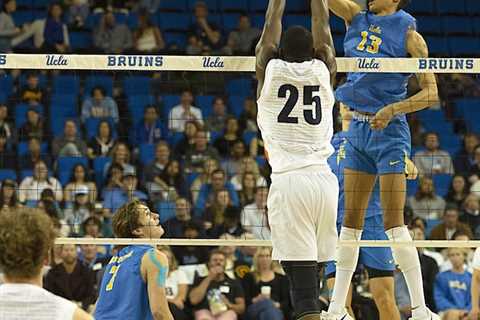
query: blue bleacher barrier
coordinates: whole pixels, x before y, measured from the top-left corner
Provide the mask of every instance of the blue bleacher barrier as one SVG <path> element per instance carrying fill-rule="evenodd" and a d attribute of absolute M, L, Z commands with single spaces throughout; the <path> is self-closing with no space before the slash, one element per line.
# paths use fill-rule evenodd
<path fill-rule="evenodd" d="M 73 168 L 78 164 L 81 164 L 88 168 L 88 158 L 84 157 L 58 157 L 57 162 L 57 177 L 60 182 L 62 186 L 65 186 L 70 180 Z"/>
<path fill-rule="evenodd" d="M 257 136 L 257 132 L 251 131 L 245 131 L 243 134 L 243 140 L 247 146 L 249 146 L 253 139 Z"/>
<path fill-rule="evenodd" d="M 89 97 L 91 96 L 91 92 L 93 88 L 98 86 L 102 87 L 105 91 L 107 96 L 112 96 L 113 92 L 113 80 L 112 76 L 104 74 L 97 74 L 93 75 L 88 75 L 85 81 L 84 94 L 85 97 Z"/>
<path fill-rule="evenodd" d="M 249 0 L 249 5 L 250 11 L 261 12 L 265 12 L 268 6 L 268 0 Z"/>
<path fill-rule="evenodd" d="M 417 191 L 418 187 L 418 179 L 414 180 L 407 180 L 407 197 L 414 196 Z"/>
<path fill-rule="evenodd" d="M 187 11 L 187 5 L 186 0 L 161 0 L 160 3 L 159 10 L 164 11 Z"/>
<path fill-rule="evenodd" d="M 253 95 L 253 81 L 251 78 L 243 77 L 244 78 L 240 78 L 229 80 L 227 83 L 226 87 L 226 91 L 228 95 Z"/>
<path fill-rule="evenodd" d="M 62 74 L 55 76 L 53 80 L 53 94 L 70 95 L 77 95 L 79 91 L 80 83 L 80 79 L 75 75 Z"/>
<path fill-rule="evenodd" d="M 13 77 L 7 74 L 3 74 L 1 75 L 0 76 L 0 92 L 4 93 L 7 98 L 13 93 Z"/>
<path fill-rule="evenodd" d="M 69 36 L 70 42 L 72 50 L 84 49 L 88 49 L 92 47 L 93 43 L 92 36 L 91 32 L 81 31 L 73 31 L 69 33 Z"/>
<path fill-rule="evenodd" d="M 44 116 L 44 107 L 41 105 L 30 105 L 26 103 L 20 103 L 15 106 L 15 126 L 18 128 L 22 127 L 23 125 L 27 120 L 27 112 L 32 109 L 37 111 L 40 115 L 40 116 Z"/>
<path fill-rule="evenodd" d="M 442 219 L 427 219 L 425 234 L 426 238 L 429 239 L 430 237 L 431 232 L 433 228 L 437 226 L 439 224 L 443 222 Z"/>
<path fill-rule="evenodd" d="M 450 0 L 436 0 L 436 5 L 438 13 L 442 15 L 450 14 L 451 15 L 464 15 L 465 13 L 465 1 L 463 0 L 456 0 L 454 1 Z M 420 0 L 423 1 L 425 0 Z"/>
<path fill-rule="evenodd" d="M 19 157 L 29 154 L 28 143 L 29 142 L 19 142 L 17 145 L 17 153 Z M 41 146 L 41 154 L 45 154 L 48 150 L 48 144 L 46 143 L 42 143 Z"/>
<path fill-rule="evenodd" d="M 438 17 L 418 16 L 417 18 L 416 16 L 418 23 L 418 31 L 422 34 L 433 34 L 438 35 L 443 33 L 442 20 Z"/>
<path fill-rule="evenodd" d="M 480 45 L 478 37 L 458 37 L 460 36 L 452 37 L 454 36 L 446 38 L 449 46 L 450 55 L 455 56 L 467 56 L 476 55 L 480 50 Z"/>
<path fill-rule="evenodd" d="M 452 178 L 452 176 L 447 174 L 437 174 L 433 175 L 433 182 L 435 187 L 436 193 L 437 194 L 443 197 L 445 197 L 448 192 Z"/>
<path fill-rule="evenodd" d="M 248 4 L 247 0 L 221 0 L 220 3 L 220 10 L 223 11 L 230 11 L 243 12 L 247 12 L 248 10 Z"/>
<path fill-rule="evenodd" d="M 425 39 L 428 45 L 429 51 L 432 55 L 440 56 L 445 54 L 449 52 L 448 47 L 445 37 L 441 36 L 426 36 Z"/>
<path fill-rule="evenodd" d="M 151 82 L 151 78 L 147 76 L 138 76 L 132 75 L 134 76 L 128 76 L 123 79 L 123 90 L 126 96 L 137 95 L 149 95 L 150 93 Z"/>
<path fill-rule="evenodd" d="M 159 12 L 156 17 L 158 24 L 162 31 L 187 31 L 190 26 L 191 22 L 191 13 L 177 13 L 163 12 Z"/>
<path fill-rule="evenodd" d="M 104 184 L 104 171 L 106 164 L 111 162 L 113 158 L 109 157 L 95 157 L 93 161 L 93 168 L 95 176 L 95 181 L 97 185 L 97 188 L 101 188 Z"/>
<path fill-rule="evenodd" d="M 159 216 L 160 223 L 163 223 L 172 218 L 175 216 L 175 202 L 171 201 L 163 201 L 155 203 L 155 207 Z"/>
<path fill-rule="evenodd" d="M 187 44 L 187 35 L 183 32 L 165 32 L 163 33 L 165 44 L 166 42 L 167 47 L 170 46 L 175 45 L 180 48 L 185 48 Z"/>
<path fill-rule="evenodd" d="M 0 181 L 2 181 L 8 179 L 12 180 L 17 181 L 17 175 L 15 171 L 16 170 L 4 169 L 0 169 Z"/>
<path fill-rule="evenodd" d="M 141 144 L 139 148 L 139 159 L 142 164 L 142 165 L 146 165 L 152 162 L 155 158 L 155 144 Z"/>
<path fill-rule="evenodd" d="M 416 14 L 430 14 L 434 13 L 435 5 L 433 0 L 422 0 L 420 1 L 411 1 L 406 10 L 408 12 Z"/>
<path fill-rule="evenodd" d="M 455 34 L 471 35 L 473 32 L 473 23 L 471 18 L 469 17 L 446 16 L 445 16 L 443 17 L 442 18 L 442 22 L 445 27 L 445 32 L 450 35 Z"/>
<path fill-rule="evenodd" d="M 230 96 L 229 97 L 229 102 L 230 110 L 229 110 L 234 116 L 239 117 L 242 113 L 244 110 L 244 102 L 246 98 L 246 96 L 232 95 Z"/>
<path fill-rule="evenodd" d="M 91 139 L 97 135 L 98 129 L 100 122 L 104 121 L 108 121 L 112 130 L 111 134 L 114 138 L 116 136 L 115 129 L 115 124 L 113 118 L 109 117 L 105 118 L 87 118 L 85 122 L 85 128 L 87 140 Z"/>
<path fill-rule="evenodd" d="M 239 21 L 240 15 L 239 13 L 224 13 L 222 16 L 223 25 L 224 29 L 228 32 L 230 32 L 236 29 L 237 29 Z"/>

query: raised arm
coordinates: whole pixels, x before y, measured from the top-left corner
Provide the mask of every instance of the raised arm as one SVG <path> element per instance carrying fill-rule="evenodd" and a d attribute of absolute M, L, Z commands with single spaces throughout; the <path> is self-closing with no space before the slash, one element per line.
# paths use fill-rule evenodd
<path fill-rule="evenodd" d="M 330 27 L 327 0 L 311 0 L 312 27 L 312 31 L 315 53 L 315 57 L 320 59 L 326 63 L 330 71 L 332 80 L 335 78 L 336 72 L 335 52 Z"/>
<path fill-rule="evenodd" d="M 282 29 L 282 18 L 285 6 L 285 0 L 270 0 L 269 3 L 266 14 L 266 19 L 261 37 L 256 47 L 256 74 L 258 82 L 257 97 L 260 95 L 264 80 L 266 66 L 268 62 L 277 52 L 280 41 Z"/>
<path fill-rule="evenodd" d="M 350 24 L 354 17 L 361 11 L 361 7 L 355 2 L 351 0 L 328 0 L 328 4 L 330 9 L 333 13 L 341 18 L 348 24 Z"/>

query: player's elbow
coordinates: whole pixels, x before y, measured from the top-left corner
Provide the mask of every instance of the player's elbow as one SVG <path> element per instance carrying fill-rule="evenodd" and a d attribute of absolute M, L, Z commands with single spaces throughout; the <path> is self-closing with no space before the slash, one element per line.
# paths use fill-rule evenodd
<path fill-rule="evenodd" d="M 437 86 L 436 84 L 431 86 L 430 86 L 427 88 L 428 92 L 427 91 L 428 97 L 429 106 L 432 106 L 440 104 L 440 99 Z"/>

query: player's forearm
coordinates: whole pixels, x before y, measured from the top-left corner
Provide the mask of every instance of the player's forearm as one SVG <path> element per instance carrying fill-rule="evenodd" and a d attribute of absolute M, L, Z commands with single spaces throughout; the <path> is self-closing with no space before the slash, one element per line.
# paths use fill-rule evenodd
<path fill-rule="evenodd" d="M 474 270 L 472 279 L 471 290 L 471 302 L 472 306 L 477 306 L 477 310 L 478 309 L 479 301 L 479 296 L 480 296 L 479 292 L 480 286 L 479 287 L 480 277 L 480 273 L 478 270 Z"/>
<path fill-rule="evenodd" d="M 340 17 L 345 20 L 346 23 L 350 23 L 354 16 L 360 12 L 361 10 L 360 6 L 356 3 L 350 0 L 328 0 L 328 4 L 329 8 L 333 13 L 339 17 Z"/>
<path fill-rule="evenodd" d="M 439 99 L 437 86 L 435 80 L 427 86 L 426 86 L 419 92 L 413 96 L 405 100 L 392 104 L 393 112 L 396 115 L 401 114 L 405 114 L 415 112 L 435 105 L 439 103 Z"/>
<path fill-rule="evenodd" d="M 322 45 L 327 44 L 333 48 L 333 40 L 331 34 L 329 22 L 329 14 L 328 9 L 327 0 L 311 0 L 312 24 L 312 34 L 314 42 L 314 46 L 316 49 L 321 48 Z"/>
<path fill-rule="evenodd" d="M 270 0 L 269 3 L 266 13 L 265 25 L 266 24 L 277 22 L 281 22 L 281 20 L 283 16 L 286 1 L 284 0 Z"/>

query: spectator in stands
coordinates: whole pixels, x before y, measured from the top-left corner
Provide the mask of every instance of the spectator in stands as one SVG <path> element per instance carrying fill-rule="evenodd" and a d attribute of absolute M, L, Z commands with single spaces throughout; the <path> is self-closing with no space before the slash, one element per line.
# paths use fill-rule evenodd
<path fill-rule="evenodd" d="M 155 153 L 155 159 L 149 164 L 145 167 L 144 172 L 145 177 L 144 178 L 147 184 L 155 182 L 155 178 L 160 176 L 166 167 L 170 160 L 170 149 L 168 145 L 165 141 L 159 141 L 156 146 Z"/>
<path fill-rule="evenodd" d="M 37 74 L 32 72 L 33 73 L 28 73 L 27 77 L 27 81 L 26 85 L 21 88 L 19 95 L 19 100 L 28 104 L 34 107 L 40 105 L 46 106 L 46 91 L 40 87 L 39 82 L 39 78 Z"/>
<path fill-rule="evenodd" d="M 269 240 L 271 237 L 270 228 L 267 213 L 267 207 L 268 187 L 260 187 L 256 189 L 255 202 L 244 207 L 242 214 L 241 221 L 243 228 L 254 235 L 256 239 L 265 240 Z"/>
<path fill-rule="evenodd" d="M 453 166 L 451 158 L 448 152 L 439 149 L 440 144 L 439 139 L 437 134 L 433 132 L 428 132 L 425 136 L 424 141 L 424 145 L 426 150 L 419 151 L 415 154 L 414 158 L 414 162 L 417 167 L 420 174 L 428 175 L 439 174 L 453 174 Z"/>
<path fill-rule="evenodd" d="M 232 279 L 225 275 L 225 254 L 218 250 L 212 250 L 209 257 L 208 268 L 209 271 L 207 277 L 200 277 L 196 276 L 189 295 L 189 299 L 195 309 L 195 320 L 211 319 L 234 320 L 244 313 L 245 309 L 245 301 L 243 289 L 239 281 Z"/>
<path fill-rule="evenodd" d="M 28 143 L 28 152 L 23 155 L 19 158 L 19 162 L 20 170 L 33 170 L 34 165 L 39 161 L 43 161 L 48 167 L 52 168 L 52 160 L 48 152 L 42 152 L 41 147 L 41 143 L 39 139 L 33 136 Z"/>
<path fill-rule="evenodd" d="M 121 165 L 122 169 L 131 168 L 133 167 L 131 163 L 130 164 L 131 159 L 131 155 L 130 151 L 128 147 L 125 143 L 121 142 L 117 142 L 112 149 L 110 155 L 112 157 L 112 161 L 106 164 L 104 170 L 105 173 L 108 173 L 110 167 L 114 164 Z"/>
<path fill-rule="evenodd" d="M 213 100 L 212 111 L 212 115 L 206 119 L 205 124 L 206 130 L 220 132 L 224 131 L 226 121 L 228 116 L 227 109 L 224 98 L 218 96 Z"/>
<path fill-rule="evenodd" d="M 196 37 L 198 36 L 191 34 L 193 35 L 189 35 L 187 41 L 187 46 L 185 50 L 187 55 L 201 55 L 203 49 L 203 45 L 201 41 Z"/>
<path fill-rule="evenodd" d="M 14 133 L 12 124 L 8 121 L 8 107 L 4 104 L 0 102 L 0 131 L 4 130 L 6 134 L 7 140 L 11 140 L 13 137 L 13 133 Z"/>
<path fill-rule="evenodd" d="M 216 149 L 209 145 L 208 141 L 207 132 L 202 129 L 197 131 L 194 141 L 194 149 L 187 151 L 185 158 L 185 167 L 188 172 L 196 172 L 198 173 L 202 171 L 206 160 L 209 159 L 219 160 L 219 155 Z"/>
<path fill-rule="evenodd" d="M 206 158 L 203 164 L 203 167 L 200 173 L 193 182 L 190 188 L 193 203 L 196 203 L 197 201 L 200 190 L 203 184 L 211 184 L 211 178 L 213 171 L 219 169 L 219 163 L 217 159 Z"/>
<path fill-rule="evenodd" d="M 160 6 L 161 0 L 139 0 L 135 7 L 133 8 L 138 11 L 139 11 L 143 10 L 153 15 L 154 14 L 156 13 Z"/>
<path fill-rule="evenodd" d="M 153 183 L 148 184 L 148 191 L 150 198 L 153 202 L 162 201 L 170 201 L 174 200 L 179 196 L 185 197 L 188 196 L 188 192 L 186 184 L 180 167 L 180 163 L 176 160 L 171 160 L 167 165 L 163 171 L 160 175 L 155 177 L 155 179 Z"/>
<path fill-rule="evenodd" d="M 63 237 L 67 237 L 70 233 L 70 229 L 65 220 L 61 218 L 62 214 L 60 209 L 57 204 L 55 200 L 51 199 L 40 199 L 37 204 L 37 208 L 42 210 L 50 217 L 58 236 Z"/>
<path fill-rule="evenodd" d="M 71 0 L 68 9 L 68 26 L 78 29 L 82 29 L 90 13 L 89 0 Z"/>
<path fill-rule="evenodd" d="M 239 55 L 254 55 L 254 46 L 259 38 L 261 34 L 261 30 L 257 28 L 251 26 L 250 17 L 246 14 L 242 14 L 239 19 L 238 24 L 237 30 L 231 32 L 228 39 L 227 43 L 226 52 L 230 54 Z"/>
<path fill-rule="evenodd" d="M 188 286 L 188 280 L 186 274 L 182 270 L 178 269 L 178 263 L 173 253 L 169 247 L 164 246 L 159 249 L 167 256 L 169 269 L 165 284 L 165 289 L 166 295 L 170 310 L 175 320 L 187 320 L 189 319 L 185 310 L 185 303 L 187 298 Z"/>
<path fill-rule="evenodd" d="M 219 51 L 222 46 L 222 34 L 220 28 L 214 23 L 208 20 L 208 8 L 205 2 L 199 1 L 194 5 L 194 23 L 190 26 L 189 30 L 190 34 L 195 35 L 202 43 L 204 48 L 206 48 L 214 53 Z"/>
<path fill-rule="evenodd" d="M 17 191 L 16 191 L 18 187 L 16 182 L 12 180 L 8 179 L 6 179 L 2 181 L 0 189 L 0 211 L 4 209 L 12 208 L 14 209 L 20 207 L 20 203 L 18 202 Z"/>
<path fill-rule="evenodd" d="M 62 54 L 68 51 L 70 46 L 68 28 L 62 21 L 62 16 L 63 12 L 60 3 L 52 3 L 49 8 L 47 18 L 35 20 L 32 24 L 28 26 L 22 34 L 12 40 L 12 45 L 16 45 L 23 42 L 33 36 L 34 47 L 39 50 L 46 53 L 57 53 Z"/>
<path fill-rule="evenodd" d="M 108 155 L 112 149 L 116 142 L 115 138 L 113 136 L 112 128 L 109 121 L 103 120 L 100 121 L 98 126 L 97 135 L 90 140 L 88 144 L 87 152 L 90 159 L 94 159 L 96 157 L 104 157 Z"/>
<path fill-rule="evenodd" d="M 222 169 L 218 169 L 213 171 L 211 177 L 211 183 L 206 183 L 201 186 L 200 190 L 195 207 L 195 211 L 196 215 L 200 215 L 204 212 L 205 208 L 211 206 L 215 200 L 218 192 L 225 189 L 227 190 L 233 206 L 239 206 L 239 202 L 238 195 L 234 189 L 233 185 L 226 181 L 225 173 Z"/>
<path fill-rule="evenodd" d="M 109 191 L 116 189 L 122 188 L 123 184 L 122 181 L 123 171 L 123 167 L 119 164 L 114 163 L 110 165 L 107 172 L 106 179 L 107 182 L 104 189 L 102 193 L 102 198 L 103 198 L 106 192 Z"/>
<path fill-rule="evenodd" d="M 74 195 L 78 188 L 87 189 L 88 197 L 90 203 L 95 203 L 97 196 L 97 189 L 95 183 L 91 181 L 86 168 L 83 164 L 77 164 L 72 168 L 72 172 L 71 177 L 69 182 L 66 186 L 64 192 L 64 201 L 68 203 L 74 200 Z"/>
<path fill-rule="evenodd" d="M 436 194 L 433 182 L 431 178 L 427 177 L 420 178 L 419 186 L 418 190 L 415 195 L 408 198 L 408 206 L 413 210 L 414 216 L 417 216 L 427 220 L 428 219 L 435 219 L 439 218 L 442 212 L 444 212 L 445 206 L 445 200 L 441 197 Z"/>
<path fill-rule="evenodd" d="M 103 236 L 102 231 L 102 221 L 98 218 L 95 216 L 89 216 L 82 224 L 82 233 L 85 237 L 98 238 Z"/>
<path fill-rule="evenodd" d="M 24 124 L 19 130 L 19 137 L 20 141 L 26 141 L 32 138 L 36 138 L 41 141 L 45 141 L 48 137 L 48 133 L 45 126 L 44 121 L 40 115 L 38 110 L 34 108 L 30 108 L 27 112 L 27 120 Z"/>
<path fill-rule="evenodd" d="M 187 121 L 185 124 L 185 129 L 183 133 L 183 138 L 175 145 L 174 152 L 176 159 L 184 159 L 187 153 L 195 148 L 195 140 L 197 132 L 199 128 L 198 124 L 194 121 Z"/>
<path fill-rule="evenodd" d="M 479 181 L 480 181 L 480 145 L 478 145 L 474 148 L 473 155 L 473 162 L 470 167 L 468 172 L 469 182 L 473 185 Z"/>
<path fill-rule="evenodd" d="M 252 172 L 248 172 L 248 171 L 243 174 L 241 190 L 238 193 L 241 206 L 243 207 L 254 202 L 255 200 L 255 196 L 257 188 L 256 175 Z"/>
<path fill-rule="evenodd" d="M 60 183 L 56 178 L 52 177 L 48 177 L 48 169 L 46 165 L 43 161 L 38 161 L 35 165 L 33 172 L 33 176 L 28 177 L 24 178 L 19 187 L 19 202 L 24 203 L 27 201 L 36 201 L 40 200 L 41 193 L 46 189 L 51 189 L 54 193 L 56 201 L 62 201 L 63 197 L 63 191 L 62 187 Z"/>
<path fill-rule="evenodd" d="M 259 170 L 258 165 L 254 159 L 250 157 L 245 157 L 240 161 L 242 161 L 238 173 L 231 178 L 230 181 L 234 186 L 236 191 L 242 191 L 243 187 L 243 183 L 244 177 L 246 173 L 252 173 L 254 176 L 254 181 L 256 186 L 266 186 L 267 182 L 265 178 L 260 174 Z"/>
<path fill-rule="evenodd" d="M 87 156 L 87 146 L 85 142 L 78 136 L 77 130 L 77 126 L 74 120 L 65 121 L 63 136 L 55 137 L 52 143 L 52 152 L 55 157 L 72 156 Z"/>
<path fill-rule="evenodd" d="M 469 189 L 468 184 L 464 176 L 460 174 L 456 174 L 453 178 L 448 192 L 445 198 L 447 205 L 455 206 L 460 209 L 462 208 L 462 205 L 469 192 L 468 191 Z"/>
<path fill-rule="evenodd" d="M 94 305 L 96 297 L 95 290 L 95 275 L 89 268 L 78 260 L 77 251 L 77 247 L 74 245 L 62 245 L 62 262 L 51 269 L 46 276 L 44 286 L 48 291 L 72 301 L 80 303 L 84 310 L 88 310 Z"/>
<path fill-rule="evenodd" d="M 203 214 L 202 219 L 203 223 L 208 235 L 213 238 L 216 238 L 212 235 L 212 231 L 214 227 L 224 224 L 225 212 L 228 207 L 232 205 L 231 198 L 227 189 L 219 189 L 215 194 L 211 203 L 206 208 Z M 218 235 L 215 237 L 218 238 Z"/>
<path fill-rule="evenodd" d="M 200 109 L 192 105 L 194 100 L 192 92 L 189 90 L 185 90 L 182 92 L 180 104 L 172 108 L 169 114 L 169 122 L 168 126 L 171 131 L 176 132 L 184 132 L 185 128 L 186 121 L 194 121 L 198 124 L 203 126 L 203 119 L 202 114 Z"/>
<path fill-rule="evenodd" d="M 132 33 L 125 24 L 116 23 L 116 19 L 112 11 L 107 11 L 102 18 L 100 24 L 93 34 L 94 43 L 95 47 L 105 53 L 114 54 L 121 54 L 133 47 Z"/>
<path fill-rule="evenodd" d="M 65 219 L 71 230 L 70 234 L 74 236 L 79 236 L 81 232 L 81 226 L 84 221 L 93 214 L 93 206 L 89 199 L 89 189 L 86 185 L 81 185 L 76 187 L 73 191 L 73 195 L 72 197 L 73 201 L 68 208 L 64 210 Z"/>
<path fill-rule="evenodd" d="M 459 174 L 467 174 L 474 163 L 474 149 L 480 142 L 477 135 L 473 133 L 467 133 L 464 137 L 463 147 L 461 151 L 455 156 L 454 162 L 455 172 Z"/>
<path fill-rule="evenodd" d="M 464 269 L 464 262 L 465 260 L 464 253 L 461 249 L 455 248 L 448 248 L 448 256 L 453 266 L 452 270 L 439 273 L 436 277 L 434 291 L 435 301 L 438 311 L 443 315 L 443 319 L 456 319 L 460 320 L 467 316 L 471 306 L 471 299 L 470 294 L 472 277 L 471 273 Z"/>
<path fill-rule="evenodd" d="M 215 225 L 208 231 L 208 235 L 210 238 L 217 239 L 226 235 L 231 236 L 235 238 L 240 238 L 247 232 L 242 226 L 240 219 L 241 219 L 241 208 L 228 205 L 223 211 L 222 215 L 223 222 L 217 225 Z M 223 197 L 228 200 L 228 192 L 223 191 L 218 194 L 219 197 Z M 206 220 L 210 219 L 210 217 L 205 217 Z M 206 212 L 209 212 L 208 208 Z"/>
<path fill-rule="evenodd" d="M 162 123 L 159 118 L 157 109 L 154 105 L 150 105 L 145 108 L 144 113 L 143 119 L 136 125 L 135 132 L 135 145 L 139 146 L 143 144 L 153 144 L 157 143 L 162 139 L 166 137 Z"/>
<path fill-rule="evenodd" d="M 165 43 L 161 32 L 159 28 L 153 24 L 151 20 L 148 12 L 142 11 L 138 16 L 138 27 L 134 33 L 134 49 L 137 53 L 146 54 L 158 53 L 165 48 Z"/>
<path fill-rule="evenodd" d="M 173 251 L 180 265 L 196 265 L 205 263 L 208 261 L 209 249 L 203 246 L 199 247 L 189 246 L 173 246 Z M 184 234 L 182 238 L 189 239 L 199 239 L 201 235 L 203 229 L 200 225 L 193 221 L 187 221 L 184 226 Z"/>
<path fill-rule="evenodd" d="M 460 231 L 467 234 L 470 238 L 474 238 L 472 232 L 469 226 L 459 221 L 459 213 L 457 207 L 447 207 L 444 212 L 443 222 L 434 227 L 431 232 L 430 237 L 431 240 L 452 240 L 453 236 L 455 232 Z"/>
<path fill-rule="evenodd" d="M 215 141 L 213 145 L 218 151 L 222 158 L 225 158 L 231 155 L 231 153 L 233 146 L 237 141 L 241 139 L 241 136 L 239 131 L 239 127 L 238 120 L 234 117 L 228 117 L 226 121 L 225 130 L 223 135 Z"/>
<path fill-rule="evenodd" d="M 471 192 L 466 198 L 463 204 L 463 210 L 459 220 L 470 226 L 476 236 L 480 233 L 480 229 L 477 228 L 480 226 L 480 203 L 479 196 Z"/>
<path fill-rule="evenodd" d="M 246 97 L 244 101 L 244 106 L 243 104 L 244 109 L 240 116 L 238 121 L 241 131 L 251 131 L 255 132 L 259 131 L 257 123 L 257 105 L 255 99 L 251 97 Z"/>
<path fill-rule="evenodd" d="M 5 130 L 4 129 L 0 129 L 0 168 L 5 169 L 9 169 L 13 170 L 17 169 L 16 156 L 14 151 L 9 144 L 7 144 L 7 135 Z"/>
<path fill-rule="evenodd" d="M 246 155 L 246 148 L 245 144 L 242 140 L 238 140 L 233 144 L 230 155 L 222 164 L 223 169 L 226 171 L 228 177 L 231 178 L 239 173 L 241 167 L 244 159 Z"/>
<path fill-rule="evenodd" d="M 288 279 L 280 273 L 281 269 L 278 264 L 272 261 L 272 252 L 271 248 L 261 247 L 257 249 L 253 261 L 253 271 L 246 274 L 242 281 L 242 283 L 245 293 L 245 297 L 247 308 L 246 315 L 249 320 L 281 320 L 290 318 L 291 310 L 289 294 L 289 286 Z"/>
<path fill-rule="evenodd" d="M 94 290 L 96 298 L 99 292 L 98 288 L 101 282 L 103 274 L 103 268 L 108 264 L 111 257 L 108 255 L 103 255 L 99 253 L 97 249 L 99 246 L 92 244 L 85 244 L 80 246 L 80 250 L 79 261 L 84 265 L 88 267 L 93 274 L 95 280 L 94 285 Z M 88 236 L 83 237 L 86 238 L 93 238 Z"/>
<path fill-rule="evenodd" d="M 11 45 L 12 38 L 19 34 L 22 31 L 16 26 L 12 16 L 12 13 L 16 11 L 16 0 L 5 0 L 3 2 L 0 14 L 0 53 L 7 53 L 11 52 L 12 44 Z"/>
<path fill-rule="evenodd" d="M 118 123 L 119 119 L 118 108 L 117 104 L 113 98 L 106 95 L 105 89 L 101 86 L 95 86 L 91 92 L 91 97 L 88 98 L 83 102 L 81 110 L 81 118 L 83 123 L 89 118 L 112 118 L 115 123 Z"/>
<path fill-rule="evenodd" d="M 191 203 L 187 198 L 183 197 L 178 197 L 175 202 L 175 217 L 172 218 L 166 221 L 163 225 L 166 232 L 166 238 L 183 238 L 185 231 L 185 227 L 188 223 L 192 221 L 197 224 L 201 226 L 201 222 L 195 218 L 192 218 L 192 214 Z M 203 230 L 199 230 L 202 237 L 204 234 Z"/>
<path fill-rule="evenodd" d="M 122 179 L 122 189 L 117 189 L 107 190 L 104 195 L 103 207 L 108 210 L 113 214 L 123 205 L 128 202 L 137 199 L 143 201 L 147 200 L 147 195 L 137 189 L 138 181 L 135 168 L 133 167 L 128 167 L 124 169 Z"/>

